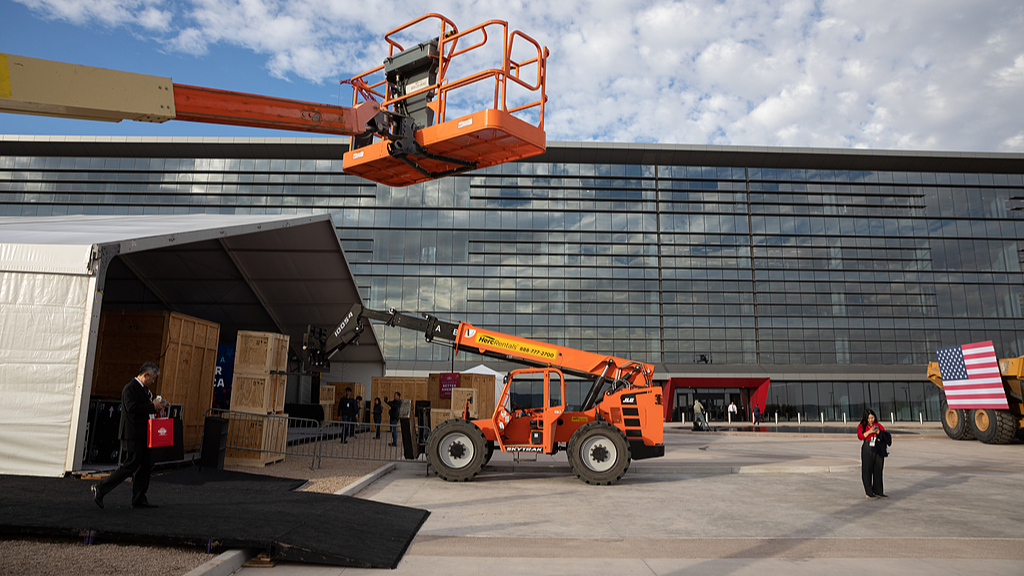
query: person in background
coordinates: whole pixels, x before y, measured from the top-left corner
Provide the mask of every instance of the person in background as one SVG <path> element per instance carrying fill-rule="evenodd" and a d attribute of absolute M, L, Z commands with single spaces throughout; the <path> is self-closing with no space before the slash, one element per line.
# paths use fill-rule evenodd
<path fill-rule="evenodd" d="M 389 408 L 389 422 L 391 426 L 392 441 L 388 446 L 397 446 L 397 432 L 399 421 L 399 412 L 402 401 L 400 392 L 395 392 L 394 396 L 394 400 L 388 402 Z"/>
<path fill-rule="evenodd" d="M 382 419 L 383 407 L 380 397 L 375 397 L 372 411 L 373 415 L 373 421 L 375 425 L 376 431 L 375 439 L 379 440 L 381 437 L 381 425 Z"/>
<path fill-rule="evenodd" d="M 708 426 L 704 412 L 704 408 L 703 404 L 699 402 L 699 400 L 695 399 L 693 407 L 694 411 L 694 415 L 695 423 L 700 425 L 700 430 L 707 430 Z"/>
<path fill-rule="evenodd" d="M 91 486 L 93 500 L 100 508 L 104 508 L 104 497 L 127 478 L 132 476 L 132 508 L 155 508 L 158 506 L 148 502 L 147 495 L 152 467 L 152 449 L 148 447 L 147 425 L 150 415 L 154 415 L 167 408 L 168 403 L 159 396 L 155 400 L 149 387 L 155 383 L 161 371 L 155 363 L 147 362 L 142 365 L 137 376 L 125 385 L 122 394 L 121 416 L 118 436 L 127 458 L 111 475 L 101 482 Z"/>
<path fill-rule="evenodd" d="M 358 412 L 358 406 L 356 401 L 352 396 L 352 390 L 349 386 L 345 391 L 345 395 L 339 403 L 338 411 L 343 423 L 342 428 L 342 442 L 346 443 L 349 437 L 353 435 L 355 418 Z"/>
<path fill-rule="evenodd" d="M 876 414 L 870 409 L 865 409 L 857 429 L 858 437 L 862 442 L 861 454 L 862 466 L 862 480 L 867 499 L 888 498 L 883 489 L 883 476 L 884 458 L 877 453 L 875 449 L 876 444 L 884 441 L 879 435 L 888 434 L 877 420 Z"/>
<path fill-rule="evenodd" d="M 733 417 L 738 415 L 738 409 L 735 404 L 734 402 L 731 402 L 728 408 L 729 417 L 730 419 L 730 423 L 733 419 Z"/>
<path fill-rule="evenodd" d="M 753 421 L 754 425 L 761 425 L 761 412 L 759 406 L 755 404 L 753 408 Z"/>
<path fill-rule="evenodd" d="M 363 401 L 363 397 L 360 395 L 356 397 L 356 404 L 357 408 L 355 417 L 356 427 L 356 433 L 362 433 L 365 429 L 363 423 L 364 405 Z"/>

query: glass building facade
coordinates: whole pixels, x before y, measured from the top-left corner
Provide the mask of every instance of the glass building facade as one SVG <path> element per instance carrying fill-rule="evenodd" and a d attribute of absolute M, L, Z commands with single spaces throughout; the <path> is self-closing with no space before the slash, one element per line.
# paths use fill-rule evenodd
<path fill-rule="evenodd" d="M 1024 356 L 1020 240 L 1024 228 L 1024 155 L 604 144 L 551 143 L 543 156 L 405 188 L 387 188 L 342 173 L 342 143 L 329 139 L 216 140 L 0 137 L 0 217 L 90 214 L 331 214 L 367 306 L 429 313 L 517 335 L 656 364 L 657 378 L 757 374 L 772 377 L 768 411 L 779 410 L 781 418 L 858 417 L 864 405 L 901 420 L 938 419 L 940 392 L 924 378 L 926 364 L 940 347 L 992 339 L 999 357 Z M 390 374 L 417 375 L 470 367 L 482 360 L 425 342 L 419 333 L 378 329 Z M 582 383 L 573 383 L 568 400 L 580 397 Z"/>

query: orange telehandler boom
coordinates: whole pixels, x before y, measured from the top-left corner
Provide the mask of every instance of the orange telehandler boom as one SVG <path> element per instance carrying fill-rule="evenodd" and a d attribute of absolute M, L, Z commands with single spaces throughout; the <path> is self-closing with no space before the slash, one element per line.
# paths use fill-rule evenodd
<path fill-rule="evenodd" d="M 406 314 L 392 309 L 386 312 L 367 309 L 356 303 L 333 331 L 310 326 L 302 343 L 307 363 L 315 370 L 328 370 L 331 355 L 357 340 L 365 328 L 364 319 L 422 332 L 427 341 L 452 347 L 454 352 L 465 351 L 531 366 L 508 374 L 494 413 L 488 418 L 473 420 L 458 417 L 436 425 L 427 440 L 427 460 L 440 477 L 450 481 L 470 481 L 490 459 L 493 451 L 552 454 L 565 449 L 573 474 L 589 484 L 613 484 L 628 470 L 631 460 L 664 456 L 662 390 L 653 383 L 653 365 L 551 344 L 478 328 L 465 322 L 451 323 L 429 315 Z M 543 406 L 522 408 L 511 402 L 510 393 L 513 382 L 522 377 L 543 378 Z M 568 406 L 566 399 L 566 374 L 591 380 L 592 386 L 580 406 Z"/>
<path fill-rule="evenodd" d="M 352 136 L 342 161 L 345 172 L 390 186 L 402 186 L 541 154 L 546 148 L 544 121 L 547 49 L 522 32 L 510 30 L 507 21 L 492 20 L 460 32 L 451 20 L 437 14 L 427 14 L 385 34 L 389 54 L 382 65 L 342 83 L 354 86 L 352 108 L 178 84 L 167 78 L 63 63 L 0 53 L 0 112 L 119 122 L 124 119 L 158 123 L 175 120 Z M 452 119 L 446 117 L 449 100 L 462 88 L 493 84 L 493 102 L 485 109 Z M 491 41 L 501 43 L 499 56 L 493 67 L 457 78 L 448 77 L 453 59 L 480 54 Z M 437 20 L 439 36 L 406 50 L 394 39 L 417 24 Z"/>

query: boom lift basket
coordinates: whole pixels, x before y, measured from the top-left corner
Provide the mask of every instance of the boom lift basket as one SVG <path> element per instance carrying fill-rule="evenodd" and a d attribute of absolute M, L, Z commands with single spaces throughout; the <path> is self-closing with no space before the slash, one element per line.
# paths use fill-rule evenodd
<path fill-rule="evenodd" d="M 449 19 L 437 14 L 427 14 L 387 33 L 389 54 L 383 65 L 343 82 L 354 86 L 353 106 L 368 102 L 377 102 L 382 112 L 377 119 L 387 138 L 370 133 L 353 137 L 350 149 L 343 157 L 344 172 L 387 185 L 399 187 L 541 154 L 546 148 L 544 121 L 547 49 L 520 31 L 510 30 L 507 21 L 491 20 L 461 32 Z M 453 119 L 446 118 L 448 101 L 455 90 L 485 83 L 493 85 L 492 107 Z M 495 67 L 454 79 L 447 76 L 453 58 L 479 54 L 490 39 L 502 42 L 500 61 Z M 439 19 L 439 37 L 406 50 L 394 39 L 400 32 L 428 19 Z M 508 88 L 530 95 L 527 102 L 509 107 Z M 527 58 L 513 60 L 514 50 L 525 47 Z M 521 118 L 527 110 L 531 120 Z"/>

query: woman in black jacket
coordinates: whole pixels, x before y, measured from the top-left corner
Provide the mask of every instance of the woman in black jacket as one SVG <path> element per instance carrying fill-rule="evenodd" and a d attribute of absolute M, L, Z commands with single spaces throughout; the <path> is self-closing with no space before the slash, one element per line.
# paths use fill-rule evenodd
<path fill-rule="evenodd" d="M 376 434 L 375 439 L 380 439 L 383 408 L 382 403 L 380 398 L 376 396 L 372 410 L 374 423 L 376 430 Z"/>
<path fill-rule="evenodd" d="M 888 434 L 877 420 L 875 413 L 870 409 L 865 409 L 860 423 L 857 429 L 859 439 L 863 441 L 861 450 L 862 466 L 862 479 L 867 499 L 889 498 L 884 492 L 882 475 L 884 463 L 884 452 L 883 444 L 888 444 L 887 440 Z"/>

